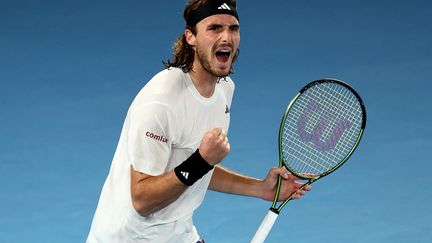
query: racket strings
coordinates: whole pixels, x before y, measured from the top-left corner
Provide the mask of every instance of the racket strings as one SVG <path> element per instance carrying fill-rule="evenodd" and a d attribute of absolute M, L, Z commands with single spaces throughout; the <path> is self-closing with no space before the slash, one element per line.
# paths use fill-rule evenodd
<path fill-rule="evenodd" d="M 286 116 L 281 137 L 281 144 L 282 154 L 287 165 L 299 174 L 319 175 L 331 170 L 341 162 L 350 152 L 355 145 L 361 129 L 362 119 L 362 110 L 359 102 L 357 98 L 350 90 L 343 86 L 336 83 L 321 83 L 311 87 L 298 97 Z"/>

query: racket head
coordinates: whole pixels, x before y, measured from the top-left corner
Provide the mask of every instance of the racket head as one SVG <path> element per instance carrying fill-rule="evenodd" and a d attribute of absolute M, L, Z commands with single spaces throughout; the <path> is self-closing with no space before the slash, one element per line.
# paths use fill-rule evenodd
<path fill-rule="evenodd" d="M 286 110 L 281 123 L 279 133 L 279 152 L 280 164 L 285 166 L 289 171 L 298 177 L 312 182 L 329 174 L 341 166 L 352 154 L 358 145 L 363 134 L 366 124 L 366 112 L 364 104 L 359 94 L 348 84 L 336 79 L 327 78 L 314 81 L 302 88 L 289 104 Z"/>

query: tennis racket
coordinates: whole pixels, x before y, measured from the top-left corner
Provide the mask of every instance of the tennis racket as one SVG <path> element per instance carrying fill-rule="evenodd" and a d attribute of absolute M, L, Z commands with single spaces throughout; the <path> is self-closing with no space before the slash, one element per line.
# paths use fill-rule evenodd
<path fill-rule="evenodd" d="M 348 160 L 360 142 L 366 123 L 366 111 L 362 99 L 354 89 L 342 81 L 333 79 L 323 79 L 309 83 L 299 91 L 289 104 L 283 116 L 279 131 L 279 165 L 284 166 L 293 174 L 307 181 L 300 189 L 333 172 Z M 251 242 L 256 243 L 264 242 L 283 207 L 293 198 L 294 192 L 278 206 L 277 204 L 281 188 L 282 180 L 279 175 L 277 189 L 272 206 L 256 232 Z"/>

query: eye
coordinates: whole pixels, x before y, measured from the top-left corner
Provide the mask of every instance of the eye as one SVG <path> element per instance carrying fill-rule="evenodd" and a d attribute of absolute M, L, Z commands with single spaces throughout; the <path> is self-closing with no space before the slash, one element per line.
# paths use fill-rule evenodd
<path fill-rule="evenodd" d="M 208 29 L 212 31 L 220 31 L 222 29 L 222 25 L 210 25 Z"/>
<path fill-rule="evenodd" d="M 233 32 L 238 32 L 239 30 L 239 26 L 237 25 L 232 25 L 234 26 L 230 26 L 230 30 Z"/>

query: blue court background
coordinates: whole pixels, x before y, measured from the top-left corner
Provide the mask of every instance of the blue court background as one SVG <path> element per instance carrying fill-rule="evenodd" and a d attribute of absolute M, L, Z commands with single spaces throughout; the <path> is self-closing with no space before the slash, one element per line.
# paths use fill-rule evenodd
<path fill-rule="evenodd" d="M 432 193 L 430 187 L 432 136 L 431 80 L 432 74 L 432 33 L 431 2 L 418 0 L 292 1 L 276 0 L 272 1 L 240 0 L 239 9 L 241 20 L 241 54 L 233 77 L 236 82 L 236 92 L 232 107 L 230 137 L 232 152 L 223 163 L 226 167 L 248 175 L 263 178 L 269 168 L 277 163 L 277 132 L 281 115 L 288 102 L 305 83 L 323 77 L 335 77 L 349 82 L 363 96 L 368 112 L 367 130 L 360 146 L 348 163 L 332 175 L 315 184 L 313 191 L 299 201 L 291 202 L 283 211 L 266 242 L 432 242 Z M 161 61 L 170 57 L 171 45 L 183 29 L 182 14 L 185 1 L 67 1 L 61 0 L 25 1 L 0 0 L 0 242 L 85 242 L 102 185 L 107 174 L 127 109 L 140 88 L 157 72 L 162 69 Z M 198 229 L 207 242 L 248 242 L 267 211 L 270 203 L 257 199 L 210 192 L 194 219 Z"/>

